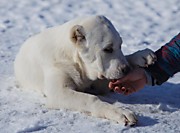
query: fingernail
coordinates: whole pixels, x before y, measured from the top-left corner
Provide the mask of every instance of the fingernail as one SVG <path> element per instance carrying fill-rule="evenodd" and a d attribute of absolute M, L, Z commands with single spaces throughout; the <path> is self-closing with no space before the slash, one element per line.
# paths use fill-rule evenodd
<path fill-rule="evenodd" d="M 113 87 L 113 85 L 111 81 L 108 86 L 111 90 Z"/>
<path fill-rule="evenodd" d="M 126 91 L 126 88 L 124 87 L 121 88 L 122 91 Z"/>

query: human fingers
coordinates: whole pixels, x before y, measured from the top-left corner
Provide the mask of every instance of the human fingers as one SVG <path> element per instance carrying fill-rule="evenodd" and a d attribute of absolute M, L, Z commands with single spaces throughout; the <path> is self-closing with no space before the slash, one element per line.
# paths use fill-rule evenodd
<path fill-rule="evenodd" d="M 110 81 L 108 85 L 109 88 L 112 89 L 113 89 L 117 86 L 121 86 L 121 83 L 123 82 L 119 81 L 119 83 L 116 79 L 116 81 Z"/>
<path fill-rule="evenodd" d="M 129 78 L 129 76 L 125 76 L 125 77 L 118 79 L 113 82 L 112 81 L 112 85 L 117 85 L 122 84 L 122 83 L 127 81 Z"/>
<path fill-rule="evenodd" d="M 110 89 L 110 90 L 114 89 L 115 86 L 111 80 L 108 85 L 108 86 Z"/>
<path fill-rule="evenodd" d="M 114 89 L 114 91 L 118 93 L 122 93 L 123 94 L 126 89 L 127 88 L 116 86 Z"/>
<path fill-rule="evenodd" d="M 135 90 L 137 89 L 130 87 L 132 88 L 127 88 L 125 92 L 124 91 L 124 95 L 129 95 L 137 91 Z"/>

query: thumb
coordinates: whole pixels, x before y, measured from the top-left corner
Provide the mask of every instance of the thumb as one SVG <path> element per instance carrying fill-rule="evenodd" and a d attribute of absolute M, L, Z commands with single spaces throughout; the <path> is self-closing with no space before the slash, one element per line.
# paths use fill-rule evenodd
<path fill-rule="evenodd" d="M 127 81 L 129 78 L 128 74 L 127 76 L 124 77 L 117 80 L 115 81 L 117 82 L 112 83 L 115 85 L 116 83 L 116 85 L 119 84 L 120 84 Z"/>

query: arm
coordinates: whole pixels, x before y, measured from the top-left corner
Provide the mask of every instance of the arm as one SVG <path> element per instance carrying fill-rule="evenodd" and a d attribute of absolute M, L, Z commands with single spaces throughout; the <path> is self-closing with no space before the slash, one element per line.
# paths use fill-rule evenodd
<path fill-rule="evenodd" d="M 163 46 L 158 50 L 155 53 L 157 57 L 157 62 L 153 65 L 149 66 L 146 70 L 152 77 L 152 85 L 156 84 L 159 85 L 160 85 L 166 81 L 176 73 L 180 71 L 180 32 L 178 35 L 174 37 L 171 41 Z"/>

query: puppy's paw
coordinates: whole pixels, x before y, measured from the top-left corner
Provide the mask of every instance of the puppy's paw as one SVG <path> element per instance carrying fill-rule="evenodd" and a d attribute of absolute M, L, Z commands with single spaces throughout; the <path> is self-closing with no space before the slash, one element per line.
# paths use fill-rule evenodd
<path fill-rule="evenodd" d="M 120 124 L 122 124 L 126 126 L 132 126 L 136 125 L 138 121 L 136 116 L 135 115 L 132 111 L 126 109 L 122 109 L 118 107 L 115 107 L 115 109 L 114 107 L 112 111 L 111 109 L 105 112 L 109 114 L 105 114 L 106 118 L 114 121 Z"/>
<path fill-rule="evenodd" d="M 144 49 L 146 50 L 142 50 L 140 54 L 141 54 L 141 58 L 145 59 L 144 60 L 144 62 L 142 66 L 142 67 L 146 67 L 153 64 L 157 61 L 157 58 L 155 54 L 152 50 L 148 49 Z"/>
<path fill-rule="evenodd" d="M 150 65 L 154 64 L 156 62 L 157 58 L 155 54 L 152 50 L 148 49 L 146 49 L 138 51 L 131 55 L 131 56 L 133 59 L 132 61 L 131 59 L 131 64 L 135 65 L 133 66 L 148 67 Z"/>
<path fill-rule="evenodd" d="M 136 116 L 132 111 L 128 110 L 122 110 L 122 113 L 121 111 L 119 117 L 120 117 L 118 121 L 118 122 L 122 122 L 121 123 L 123 122 L 124 125 L 127 126 L 135 126 L 137 124 L 138 120 Z"/>

